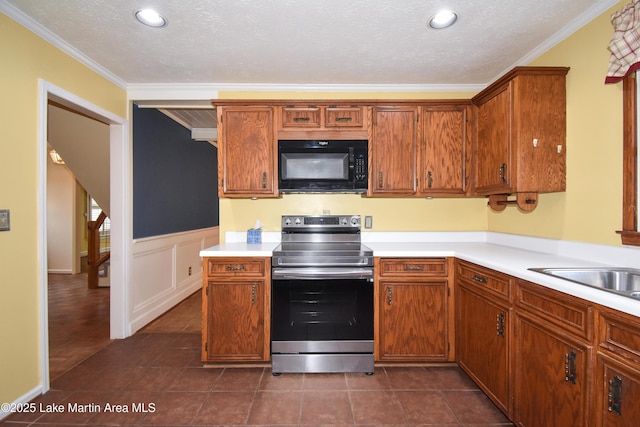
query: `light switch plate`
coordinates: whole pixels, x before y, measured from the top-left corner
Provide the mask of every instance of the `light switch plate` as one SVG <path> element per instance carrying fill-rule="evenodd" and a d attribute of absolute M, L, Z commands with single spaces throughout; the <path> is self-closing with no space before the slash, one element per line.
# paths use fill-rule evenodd
<path fill-rule="evenodd" d="M 9 231 L 10 229 L 10 211 L 7 209 L 3 209 L 1 210 L 0 211 L 0 231 Z"/>

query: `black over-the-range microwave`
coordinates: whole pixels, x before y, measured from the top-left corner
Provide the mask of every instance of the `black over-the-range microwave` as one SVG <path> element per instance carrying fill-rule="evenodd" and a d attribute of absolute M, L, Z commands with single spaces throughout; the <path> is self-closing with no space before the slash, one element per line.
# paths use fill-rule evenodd
<path fill-rule="evenodd" d="M 278 183 L 280 192 L 301 193 L 311 192 L 324 193 L 366 193 L 368 186 L 368 140 L 278 140 Z"/>

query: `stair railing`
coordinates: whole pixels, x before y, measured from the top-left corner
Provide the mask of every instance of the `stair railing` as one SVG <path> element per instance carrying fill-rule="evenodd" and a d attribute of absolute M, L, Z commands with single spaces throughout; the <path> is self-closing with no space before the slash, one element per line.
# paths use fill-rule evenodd
<path fill-rule="evenodd" d="M 100 266 L 110 258 L 110 251 L 101 249 L 104 243 L 106 248 L 110 246 L 110 231 L 105 230 L 104 223 L 107 217 L 103 210 L 95 221 L 88 221 L 88 253 L 87 258 L 88 270 L 88 288 L 98 288 L 99 284 L 99 272 Z"/>

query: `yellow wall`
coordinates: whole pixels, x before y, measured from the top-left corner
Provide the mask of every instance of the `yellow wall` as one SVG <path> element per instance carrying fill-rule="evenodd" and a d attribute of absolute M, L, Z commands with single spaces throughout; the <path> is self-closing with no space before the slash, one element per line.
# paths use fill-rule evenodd
<path fill-rule="evenodd" d="M 280 217 L 286 214 L 321 214 L 328 209 L 332 214 L 356 214 L 373 216 L 373 231 L 423 231 L 486 230 L 486 200 L 481 198 L 467 199 L 417 199 L 399 198 L 387 199 L 377 198 L 373 199 L 363 198 L 358 195 L 306 195 L 286 194 L 281 199 L 241 200 L 220 199 L 220 229 L 227 231 L 242 231 L 254 226 L 256 219 L 260 219 L 264 226 L 264 231 L 280 231 Z"/>
<path fill-rule="evenodd" d="M 0 373 L 0 402 L 11 402 L 38 386 L 42 382 L 38 356 L 41 352 L 39 340 L 39 266 L 42 261 L 37 255 L 38 219 L 43 207 L 38 206 L 38 79 L 41 78 L 120 116 L 126 117 L 126 92 L 90 70 L 4 15 L 0 13 L 0 54 L 2 61 L 0 68 L 0 91 L 2 98 L 0 105 L 0 144 L 2 148 L 0 159 L 0 209 L 10 209 L 11 231 L 0 232 Z"/>
<path fill-rule="evenodd" d="M 629 3 L 625 0 L 594 20 L 534 61 L 531 65 L 556 66 L 567 66 L 571 68 L 567 77 L 567 192 L 540 195 L 538 207 L 533 212 L 525 214 L 510 206 L 501 213 L 489 212 L 488 217 L 489 230 L 493 231 L 614 245 L 621 245 L 620 237 L 614 232 L 622 227 L 622 84 L 605 85 L 604 81 L 608 66 L 609 54 L 607 46 L 613 32 L 609 16 Z"/>

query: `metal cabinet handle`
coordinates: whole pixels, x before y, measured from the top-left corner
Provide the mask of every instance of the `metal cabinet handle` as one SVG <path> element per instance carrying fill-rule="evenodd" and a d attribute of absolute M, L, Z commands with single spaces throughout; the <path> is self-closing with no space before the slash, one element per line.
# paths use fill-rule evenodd
<path fill-rule="evenodd" d="M 428 188 L 432 188 L 433 184 L 433 174 L 430 170 L 427 175 L 428 187 Z"/>
<path fill-rule="evenodd" d="M 239 265 L 227 265 L 226 268 L 227 271 L 246 271 L 246 266 L 243 264 Z"/>
<path fill-rule="evenodd" d="M 424 269 L 424 265 L 409 265 L 405 264 L 403 267 L 405 271 L 423 271 Z"/>
<path fill-rule="evenodd" d="M 488 279 L 486 277 L 475 274 L 472 277 L 473 280 L 482 283 L 487 283 L 488 281 Z"/>
<path fill-rule="evenodd" d="M 310 120 L 310 118 L 308 117 L 296 117 L 292 119 L 295 121 L 293 122 L 306 122 Z"/>
<path fill-rule="evenodd" d="M 387 286 L 387 304 L 390 305 L 392 304 L 392 290 L 391 286 Z"/>
<path fill-rule="evenodd" d="M 267 172 L 263 172 L 262 175 L 262 188 L 265 189 L 266 189 L 267 185 Z"/>
<path fill-rule="evenodd" d="M 570 382 L 576 385 L 577 369 L 576 353 L 574 350 L 570 350 L 565 356 L 565 381 Z"/>
<path fill-rule="evenodd" d="M 352 117 L 338 117 L 334 120 L 337 122 L 344 122 L 351 121 L 352 119 Z"/>
<path fill-rule="evenodd" d="M 496 317 L 496 332 L 498 336 L 500 336 L 504 337 L 505 335 L 505 323 L 506 313 L 504 312 L 500 312 Z"/>
<path fill-rule="evenodd" d="M 505 183 L 506 181 L 506 170 L 507 166 L 506 163 L 502 163 L 500 166 L 499 173 L 499 179 L 501 183 Z"/>
<path fill-rule="evenodd" d="M 251 294 L 251 301 L 252 305 L 256 303 L 256 285 L 252 285 Z"/>
<path fill-rule="evenodd" d="M 383 187 L 383 172 L 379 172 L 378 181 L 378 186 L 381 190 Z"/>
<path fill-rule="evenodd" d="M 617 375 L 609 381 L 608 402 L 608 411 L 620 416 L 621 415 L 622 393 L 622 379 Z"/>

